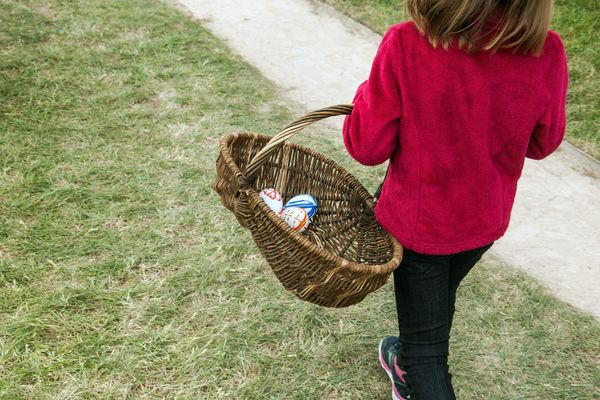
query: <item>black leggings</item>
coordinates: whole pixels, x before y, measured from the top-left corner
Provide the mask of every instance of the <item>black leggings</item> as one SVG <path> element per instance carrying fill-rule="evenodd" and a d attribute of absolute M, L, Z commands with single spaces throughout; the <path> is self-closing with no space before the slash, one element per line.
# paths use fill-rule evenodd
<path fill-rule="evenodd" d="M 451 381 L 452 377 L 448 370 L 449 335 L 455 308 L 456 293 L 461 281 L 493 243 L 479 248 L 455 254 L 441 256 L 420 254 L 406 249 L 402 263 L 394 272 L 394 283 L 400 338 L 402 349 L 400 356 L 400 366 L 407 372 L 406 379 L 412 393 L 411 400 L 439 400 L 456 399 Z"/>

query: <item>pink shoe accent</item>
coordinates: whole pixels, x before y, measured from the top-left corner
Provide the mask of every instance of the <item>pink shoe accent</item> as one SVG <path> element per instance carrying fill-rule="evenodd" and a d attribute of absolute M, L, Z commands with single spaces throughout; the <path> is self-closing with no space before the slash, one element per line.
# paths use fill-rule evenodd
<path fill-rule="evenodd" d="M 394 355 L 394 368 L 397 375 L 401 380 L 403 383 L 407 383 L 406 382 L 404 378 L 404 374 L 407 372 L 398 367 L 398 366 L 396 362 L 396 358 Z"/>

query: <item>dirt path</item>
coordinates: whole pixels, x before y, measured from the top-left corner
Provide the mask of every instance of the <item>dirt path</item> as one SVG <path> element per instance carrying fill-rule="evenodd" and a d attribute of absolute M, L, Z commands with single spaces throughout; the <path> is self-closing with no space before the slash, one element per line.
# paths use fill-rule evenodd
<path fill-rule="evenodd" d="M 227 41 L 230 47 L 281 88 L 283 96 L 310 110 L 334 104 L 351 102 L 356 86 L 367 78 L 372 60 L 382 37 L 318 1 L 302 0 L 177 0 L 216 35 Z M 555 154 L 543 161 L 527 160 L 520 184 L 510 228 L 507 233 L 493 248 L 492 255 L 515 267 L 521 268 L 544 283 L 555 295 L 600 319 L 600 165 L 564 143 Z"/>

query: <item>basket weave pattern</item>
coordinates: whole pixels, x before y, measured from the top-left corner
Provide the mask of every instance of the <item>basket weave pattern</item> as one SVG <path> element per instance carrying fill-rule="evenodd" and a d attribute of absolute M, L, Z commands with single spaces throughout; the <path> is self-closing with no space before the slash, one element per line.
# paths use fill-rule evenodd
<path fill-rule="evenodd" d="M 402 257 L 402 247 L 393 237 L 383 230 L 375 220 L 373 197 L 354 177 L 338 164 L 318 152 L 284 141 L 310 123 L 329 116 L 349 113 L 353 106 L 335 106 L 309 114 L 289 126 L 274 137 L 247 132 L 228 134 L 221 139 L 219 156 L 216 163 L 217 175 L 212 187 L 220 196 L 222 203 L 234 214 L 241 225 L 249 229 L 257 246 L 284 287 L 302 299 L 322 306 L 343 307 L 358 303 L 368 294 L 385 284 L 390 274 L 399 264 Z M 281 193 L 284 203 L 296 194 L 309 193 L 317 199 L 319 207 L 308 228 L 302 233 L 295 232 L 264 203 L 259 194 L 260 190 L 273 186 Z"/>

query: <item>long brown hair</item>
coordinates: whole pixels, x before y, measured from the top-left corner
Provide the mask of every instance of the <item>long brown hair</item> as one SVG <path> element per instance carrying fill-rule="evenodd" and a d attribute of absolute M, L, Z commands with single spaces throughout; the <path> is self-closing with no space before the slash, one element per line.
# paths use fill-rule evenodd
<path fill-rule="evenodd" d="M 406 9 L 420 31 L 428 36 L 430 42 L 435 48 L 440 44 L 447 49 L 454 39 L 458 40 L 459 46 L 470 52 L 481 50 L 494 52 L 501 48 L 512 48 L 516 52 L 539 55 L 542 51 L 549 28 L 552 15 L 553 0 L 406 0 Z"/>

